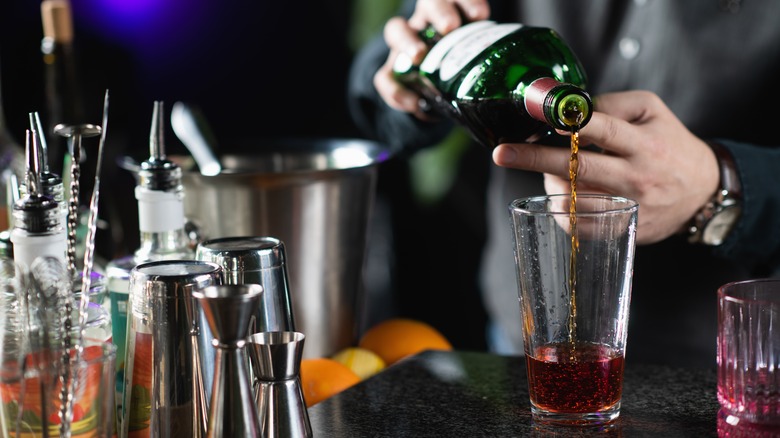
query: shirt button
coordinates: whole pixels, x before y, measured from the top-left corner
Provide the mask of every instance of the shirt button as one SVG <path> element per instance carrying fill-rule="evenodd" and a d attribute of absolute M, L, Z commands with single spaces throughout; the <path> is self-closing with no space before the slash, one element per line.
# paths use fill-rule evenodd
<path fill-rule="evenodd" d="M 640 44 L 637 39 L 631 38 L 626 37 L 621 39 L 619 43 L 619 50 L 620 54 L 624 59 L 629 60 L 636 58 L 640 50 Z"/>

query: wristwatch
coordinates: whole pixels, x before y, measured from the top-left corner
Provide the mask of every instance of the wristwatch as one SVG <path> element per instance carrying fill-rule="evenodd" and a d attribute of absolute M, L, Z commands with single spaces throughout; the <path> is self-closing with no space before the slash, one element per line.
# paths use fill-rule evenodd
<path fill-rule="evenodd" d="M 689 242 L 697 244 L 716 246 L 723 242 L 738 220 L 742 210 L 742 192 L 739 178 L 734 160 L 730 152 L 720 144 L 713 142 L 707 142 L 714 152 L 718 162 L 720 174 L 720 186 L 716 193 L 693 218 L 689 231 Z"/>

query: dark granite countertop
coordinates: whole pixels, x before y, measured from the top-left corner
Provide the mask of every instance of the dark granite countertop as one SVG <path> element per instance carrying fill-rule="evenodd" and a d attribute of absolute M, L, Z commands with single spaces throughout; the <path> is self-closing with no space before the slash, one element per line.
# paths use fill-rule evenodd
<path fill-rule="evenodd" d="M 308 409 L 315 437 L 565 437 L 591 436 L 640 437 L 715 437 L 718 406 L 716 395 L 716 369 L 688 369 L 626 363 L 621 414 L 611 429 L 605 430 L 541 426 L 533 423 L 531 419 L 525 364 L 523 357 L 501 356 L 487 353 L 454 351 L 427 351 L 403 360 L 372 377 Z"/>

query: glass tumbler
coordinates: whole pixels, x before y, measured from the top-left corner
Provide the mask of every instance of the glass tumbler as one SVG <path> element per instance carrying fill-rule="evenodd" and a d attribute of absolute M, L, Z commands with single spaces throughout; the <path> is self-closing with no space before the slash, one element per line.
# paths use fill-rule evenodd
<path fill-rule="evenodd" d="M 728 283 L 718 289 L 717 373 L 718 377 L 717 394 L 721 409 L 718 415 L 718 429 L 721 436 L 780 437 L 780 279 L 753 279 L 744 281 Z"/>
<path fill-rule="evenodd" d="M 510 204 L 519 297 L 532 417 L 538 424 L 573 425 L 607 425 L 618 417 L 620 411 L 635 245 L 638 204 L 630 199 L 605 195 L 578 195 L 575 207 L 569 194 L 530 197 L 516 200 Z"/>

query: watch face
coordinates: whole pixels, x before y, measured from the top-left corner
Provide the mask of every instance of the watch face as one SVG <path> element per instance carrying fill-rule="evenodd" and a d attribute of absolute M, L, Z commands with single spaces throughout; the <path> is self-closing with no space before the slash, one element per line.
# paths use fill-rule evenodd
<path fill-rule="evenodd" d="M 720 245 L 724 240 L 735 224 L 740 214 L 741 210 L 738 206 L 734 205 L 725 208 L 715 213 L 715 214 L 706 225 L 702 233 L 702 242 L 709 245 Z"/>

